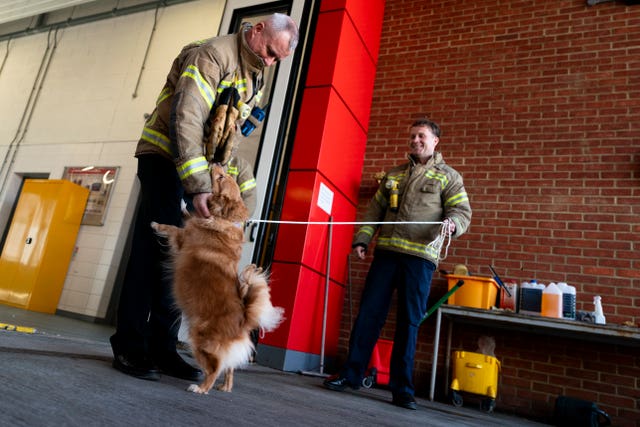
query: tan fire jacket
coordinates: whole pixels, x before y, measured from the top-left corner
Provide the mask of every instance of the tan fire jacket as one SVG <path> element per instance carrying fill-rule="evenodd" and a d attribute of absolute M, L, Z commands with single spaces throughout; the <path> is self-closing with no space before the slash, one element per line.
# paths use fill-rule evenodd
<path fill-rule="evenodd" d="M 211 191 L 211 184 L 208 169 L 210 159 L 205 155 L 205 141 L 208 136 L 208 122 L 218 94 L 228 87 L 235 86 L 241 97 L 237 105 L 239 112 L 238 128 L 249 115 L 253 107 L 259 103 L 262 94 L 264 62 L 248 47 L 244 34 L 245 27 L 239 33 L 218 37 L 193 43 L 184 47 L 173 63 L 165 84 L 157 100 L 155 109 L 145 124 L 135 155 L 158 154 L 175 161 L 178 173 L 187 194 L 192 194 Z"/>
<path fill-rule="evenodd" d="M 436 152 L 425 165 L 417 163 L 410 157 L 408 163 L 401 165 L 390 170 L 383 179 L 366 212 L 363 222 L 439 222 L 446 218 L 452 219 L 456 226 L 455 237 L 462 235 L 467 229 L 470 223 L 472 212 L 461 175 L 445 163 L 441 154 Z M 353 245 L 369 245 L 376 231 L 379 231 L 376 246 L 378 248 L 417 256 L 438 264 L 438 254 L 429 244 L 440 235 L 441 224 L 364 224 L 354 236 Z M 389 181 L 398 183 L 398 209 L 395 213 L 389 209 L 390 194 Z"/>

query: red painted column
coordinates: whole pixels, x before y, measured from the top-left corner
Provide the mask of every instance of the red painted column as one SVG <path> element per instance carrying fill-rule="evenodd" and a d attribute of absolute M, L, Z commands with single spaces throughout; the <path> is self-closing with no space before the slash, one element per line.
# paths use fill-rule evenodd
<path fill-rule="evenodd" d="M 281 221 L 327 222 L 331 214 L 334 222 L 351 222 L 355 220 L 379 46 L 384 7 L 384 0 L 324 0 L 321 5 L 297 129 L 287 183 Z M 286 321 L 273 333 L 267 335 L 260 341 L 257 357 L 259 363 L 287 371 L 318 370 L 320 365 L 327 271 L 329 225 L 282 224 L 279 228 L 271 271 L 271 291 L 274 304 L 285 308 Z M 354 229 L 353 225 L 332 225 L 328 295 L 324 350 L 326 356 L 336 354 L 347 275 L 347 261 Z"/>

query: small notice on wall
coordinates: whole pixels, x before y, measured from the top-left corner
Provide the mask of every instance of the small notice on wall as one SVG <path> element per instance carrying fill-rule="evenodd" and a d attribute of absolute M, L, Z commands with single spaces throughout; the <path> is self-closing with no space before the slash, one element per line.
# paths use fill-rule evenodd
<path fill-rule="evenodd" d="M 317 205 L 328 214 L 331 215 L 332 211 L 332 206 L 334 193 L 323 183 L 320 183 Z"/>
<path fill-rule="evenodd" d="M 64 173 L 62 178 L 84 187 L 90 190 L 89 196 L 82 222 L 83 225 L 104 225 L 107 207 L 116 178 L 118 167 L 65 167 Z"/>

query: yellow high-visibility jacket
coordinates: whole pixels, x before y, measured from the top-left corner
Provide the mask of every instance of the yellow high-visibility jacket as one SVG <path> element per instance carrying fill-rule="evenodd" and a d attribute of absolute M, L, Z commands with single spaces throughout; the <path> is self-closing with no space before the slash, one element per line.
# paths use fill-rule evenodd
<path fill-rule="evenodd" d="M 439 222 L 446 218 L 450 219 L 456 224 L 455 238 L 461 235 L 468 229 L 472 214 L 471 208 L 461 175 L 454 169 L 446 164 L 441 154 L 436 152 L 425 165 L 415 162 L 410 156 L 408 163 L 396 167 L 387 172 L 369 205 L 362 222 Z M 441 224 L 365 224 L 357 231 L 352 246 L 361 245 L 368 247 L 376 232 L 378 232 L 376 247 L 381 249 L 413 255 L 426 259 L 438 266 L 438 254 L 428 245 L 439 236 Z M 398 185 L 398 209 L 395 213 L 389 207 L 391 185 L 386 184 L 390 181 L 395 181 Z"/>
<path fill-rule="evenodd" d="M 165 84 L 156 102 L 156 107 L 146 122 L 135 153 L 136 157 L 147 154 L 158 154 L 174 161 L 186 194 L 193 194 L 211 191 L 211 182 L 209 172 L 209 159 L 205 151 L 205 142 L 209 135 L 209 121 L 211 112 L 215 110 L 216 97 L 227 87 L 234 86 L 239 92 L 240 100 L 237 106 L 240 111 L 238 122 L 238 128 L 249 115 L 252 108 L 259 103 L 262 94 L 264 62 L 248 46 L 244 36 L 245 26 L 240 32 L 196 42 L 185 46 L 173 63 Z"/>

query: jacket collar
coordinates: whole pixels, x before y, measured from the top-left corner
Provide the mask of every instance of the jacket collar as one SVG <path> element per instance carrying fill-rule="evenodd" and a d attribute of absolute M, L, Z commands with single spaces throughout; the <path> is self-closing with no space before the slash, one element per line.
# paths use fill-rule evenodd
<path fill-rule="evenodd" d="M 428 168 L 429 168 L 435 165 L 435 164 L 442 163 L 443 159 L 442 154 L 439 152 L 434 152 L 434 153 L 424 166 Z M 408 160 L 409 158 L 410 165 L 412 168 L 417 165 L 421 165 L 412 155 L 408 154 L 407 155 Z"/>
<path fill-rule="evenodd" d="M 237 34 L 238 39 L 239 37 L 240 52 L 241 62 L 246 69 L 247 70 L 253 73 L 258 73 L 263 71 L 264 67 L 264 63 L 262 59 L 250 49 L 246 39 L 245 32 L 248 31 L 251 27 L 249 24 L 245 24 Z"/>

